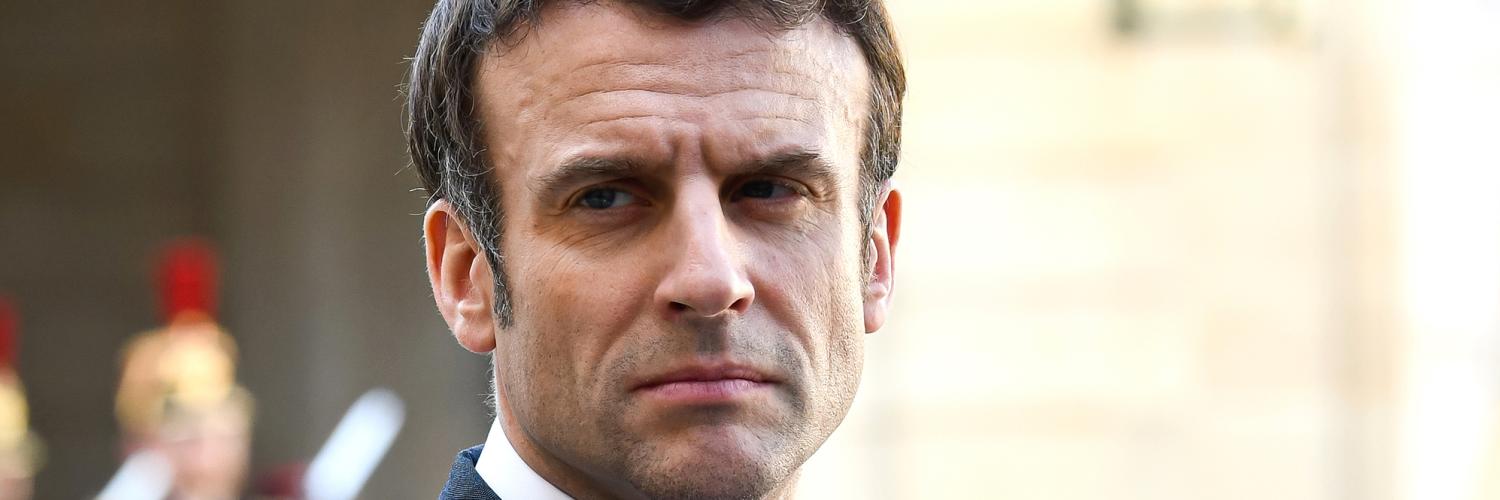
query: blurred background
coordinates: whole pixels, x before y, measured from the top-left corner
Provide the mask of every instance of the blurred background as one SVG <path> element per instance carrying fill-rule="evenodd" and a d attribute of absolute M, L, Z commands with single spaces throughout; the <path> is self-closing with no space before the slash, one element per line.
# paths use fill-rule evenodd
<path fill-rule="evenodd" d="M 904 159 L 897 178 L 907 201 L 893 323 L 869 339 L 865 381 L 849 419 L 804 471 L 805 498 L 1500 499 L 1500 430 L 1500 65 L 1500 2 L 1493 0 L 891 0 L 910 75 Z M 406 424 L 362 498 L 435 497 L 456 451 L 482 441 L 488 427 L 486 361 L 457 347 L 432 306 L 423 271 L 418 228 L 423 199 L 405 165 L 398 88 L 430 2 L 423 0 L 96 1 L 0 3 L 0 293 L 11 296 L 20 320 L 16 370 L 27 391 L 31 429 L 48 451 L 35 480 L 36 498 L 81 498 L 99 492 L 124 457 L 113 408 L 122 348 L 134 334 L 160 326 L 152 260 L 165 241 L 194 234 L 216 243 L 221 271 L 219 321 L 238 343 L 238 381 L 256 397 L 250 465 L 255 474 L 311 459 L 350 404 L 369 387 L 387 386 L 406 400 Z"/>

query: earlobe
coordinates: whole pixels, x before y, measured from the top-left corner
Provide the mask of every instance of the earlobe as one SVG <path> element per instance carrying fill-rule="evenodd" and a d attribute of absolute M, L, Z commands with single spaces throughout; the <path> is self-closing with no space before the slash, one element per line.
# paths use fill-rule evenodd
<path fill-rule="evenodd" d="M 900 235 L 901 211 L 901 194 L 894 184 L 888 181 L 872 215 L 870 234 L 866 244 L 869 257 L 868 272 L 864 293 L 864 313 L 865 329 L 868 334 L 878 331 L 885 323 L 891 304 L 894 287 L 894 254 Z"/>
<path fill-rule="evenodd" d="M 495 347 L 495 325 L 491 314 L 493 277 L 484 253 L 472 238 L 470 232 L 446 200 L 438 200 L 429 207 L 424 216 L 424 239 L 428 272 L 434 298 L 440 313 L 461 345 L 472 352 L 480 353 L 492 351 Z"/>

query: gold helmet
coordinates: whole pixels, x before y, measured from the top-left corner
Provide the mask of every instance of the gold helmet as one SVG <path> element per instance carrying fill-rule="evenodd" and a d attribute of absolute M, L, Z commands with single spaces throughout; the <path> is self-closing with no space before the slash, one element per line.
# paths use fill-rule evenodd
<path fill-rule="evenodd" d="M 154 435 L 170 422 L 232 408 L 248 413 L 250 401 L 247 392 L 237 385 L 235 377 L 236 351 L 234 340 L 214 322 L 215 263 L 212 252 L 203 242 L 189 240 L 170 245 L 164 254 L 158 274 L 167 326 L 137 335 L 123 350 L 121 380 L 116 400 L 116 414 L 127 439 L 134 440 Z"/>
<path fill-rule="evenodd" d="M 40 465 L 42 450 L 39 441 L 29 429 L 27 404 L 23 387 L 15 368 L 17 356 L 17 318 L 13 306 L 4 297 L 0 297 L 0 479 L 7 477 L 30 477 Z"/>

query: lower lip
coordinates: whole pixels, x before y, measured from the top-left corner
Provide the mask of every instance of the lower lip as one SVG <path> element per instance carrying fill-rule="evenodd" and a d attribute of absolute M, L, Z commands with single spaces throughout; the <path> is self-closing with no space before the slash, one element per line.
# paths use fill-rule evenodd
<path fill-rule="evenodd" d="M 748 397 L 759 391 L 769 389 L 772 384 L 743 379 L 722 379 L 709 381 L 688 381 L 672 382 L 643 388 L 639 391 L 649 397 L 675 403 L 697 404 L 730 402 L 741 398 Z"/>

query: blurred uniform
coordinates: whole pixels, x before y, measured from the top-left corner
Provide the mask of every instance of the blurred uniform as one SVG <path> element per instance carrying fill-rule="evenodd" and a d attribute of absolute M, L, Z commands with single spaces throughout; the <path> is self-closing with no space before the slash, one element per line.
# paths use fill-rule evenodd
<path fill-rule="evenodd" d="M 0 297 L 0 500 L 15 500 L 31 498 L 34 474 L 41 462 L 41 448 L 39 442 L 29 428 L 28 419 L 28 409 L 23 388 L 15 369 L 16 353 L 16 316 L 11 305 Z"/>
<path fill-rule="evenodd" d="M 167 326 L 135 336 L 122 352 L 122 374 L 116 400 L 116 411 L 127 452 L 156 451 L 168 459 L 174 472 L 170 498 L 198 500 L 240 498 L 248 466 L 252 399 L 235 381 L 236 348 L 233 339 L 213 320 L 215 269 L 213 254 L 206 245 L 192 241 L 172 245 L 166 252 L 159 272 Z"/>

